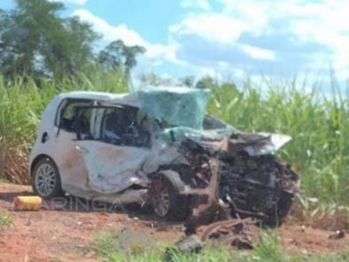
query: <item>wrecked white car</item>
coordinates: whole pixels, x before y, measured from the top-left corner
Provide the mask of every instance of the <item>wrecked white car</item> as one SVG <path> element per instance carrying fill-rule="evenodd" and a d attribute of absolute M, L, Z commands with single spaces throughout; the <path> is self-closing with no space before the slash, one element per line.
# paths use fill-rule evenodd
<path fill-rule="evenodd" d="M 58 95 L 48 105 L 43 113 L 37 139 L 30 155 L 30 167 L 33 191 L 44 199 L 60 196 L 63 192 L 74 196 L 114 203 L 143 203 L 150 204 L 157 215 L 165 219 L 176 218 L 187 219 L 187 227 L 193 229 L 205 216 L 200 215 L 207 211 L 211 214 L 203 223 L 211 221 L 219 208 L 231 216 L 239 217 L 250 216 L 258 217 L 270 224 L 281 223 L 291 206 L 297 187 L 298 177 L 289 167 L 278 162 L 273 155 L 277 150 L 292 139 L 288 136 L 277 134 L 247 133 L 241 132 L 219 120 L 205 114 L 210 91 L 175 87 L 177 88 L 149 88 L 126 94 L 114 94 L 98 92 L 77 91 Z"/>

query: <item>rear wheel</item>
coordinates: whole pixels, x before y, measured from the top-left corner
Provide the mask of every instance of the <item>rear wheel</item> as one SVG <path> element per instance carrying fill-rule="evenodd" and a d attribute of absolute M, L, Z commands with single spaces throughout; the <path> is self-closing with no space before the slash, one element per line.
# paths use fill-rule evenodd
<path fill-rule="evenodd" d="M 180 190 L 184 189 L 184 185 L 180 178 L 179 173 L 172 171 L 164 171 L 164 172 L 157 174 L 151 179 L 151 183 L 149 191 L 150 193 L 150 200 L 153 211 L 159 218 L 167 220 L 183 220 L 188 215 L 189 207 L 189 199 L 186 195 L 180 194 Z"/>
<path fill-rule="evenodd" d="M 41 197 L 45 199 L 49 199 L 55 197 L 63 196 L 64 192 L 62 191 L 61 184 L 60 175 L 58 169 L 53 161 L 49 158 L 43 158 L 37 162 L 33 168 L 32 177 L 32 184 L 33 192 Z"/>

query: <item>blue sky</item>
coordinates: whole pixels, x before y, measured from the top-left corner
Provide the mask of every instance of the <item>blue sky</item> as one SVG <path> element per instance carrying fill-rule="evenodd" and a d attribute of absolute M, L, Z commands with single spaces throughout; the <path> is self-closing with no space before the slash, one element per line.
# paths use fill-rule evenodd
<path fill-rule="evenodd" d="M 235 80 L 243 79 L 246 74 L 255 79 L 262 74 L 272 77 L 289 76 L 306 73 L 309 78 L 317 78 L 319 70 L 327 73 L 330 65 L 333 69 L 339 81 L 343 81 L 349 77 L 349 0 L 246 0 L 242 1 L 230 0 L 90 0 L 60 0 L 67 5 L 66 15 L 77 15 L 83 20 L 91 23 L 97 31 L 103 35 L 103 44 L 121 38 L 127 44 L 137 44 L 145 46 L 147 50 L 145 57 L 141 60 L 135 72 L 140 73 L 156 72 L 160 74 L 177 76 L 190 75 L 200 76 L 209 74 L 213 76 Z M 0 0 L 0 7 L 11 7 L 13 0 Z"/>

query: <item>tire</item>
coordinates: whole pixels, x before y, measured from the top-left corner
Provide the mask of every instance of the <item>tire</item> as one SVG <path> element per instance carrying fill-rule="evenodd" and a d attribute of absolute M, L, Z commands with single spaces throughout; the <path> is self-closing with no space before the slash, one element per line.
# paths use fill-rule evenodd
<path fill-rule="evenodd" d="M 39 160 L 35 165 L 33 169 L 32 176 L 32 184 L 33 192 L 44 199 L 50 199 L 56 197 L 64 196 L 64 193 L 61 187 L 61 181 L 59 172 L 57 167 L 53 161 L 49 158 L 46 157 Z"/>
<path fill-rule="evenodd" d="M 176 220 L 182 221 L 188 216 L 189 212 L 189 197 L 179 193 L 184 190 L 184 185 L 180 178 L 180 175 L 176 172 L 168 170 L 157 174 L 151 178 L 150 193 L 150 200 L 153 211 L 158 218 L 171 221 Z"/>

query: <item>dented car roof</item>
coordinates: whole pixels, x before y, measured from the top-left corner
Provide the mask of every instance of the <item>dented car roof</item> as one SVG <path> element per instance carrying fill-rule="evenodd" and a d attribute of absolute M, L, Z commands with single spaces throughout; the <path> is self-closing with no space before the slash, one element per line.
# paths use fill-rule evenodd
<path fill-rule="evenodd" d="M 131 93 L 124 93 L 118 94 L 92 91 L 77 91 L 66 93 L 59 95 L 60 99 L 69 98 L 82 99 L 90 99 L 97 100 L 102 104 L 119 104 L 137 107 L 142 109 L 151 117 L 164 120 L 174 126 L 179 126 L 197 129 L 202 129 L 206 108 L 210 93 L 210 91 L 208 90 L 180 87 L 154 87 L 150 86 Z"/>
<path fill-rule="evenodd" d="M 61 100 L 69 98 L 76 99 L 87 99 L 96 100 L 104 103 L 115 104 L 120 104 L 129 105 L 137 107 L 139 107 L 139 101 L 137 98 L 136 93 L 118 93 L 120 94 L 103 92 L 93 91 L 74 91 L 70 92 L 63 93 L 57 96 L 57 98 Z"/>

